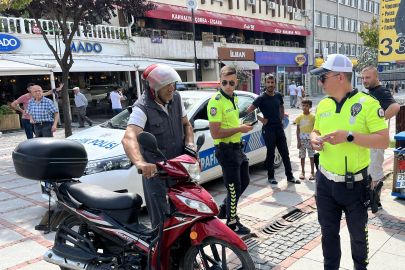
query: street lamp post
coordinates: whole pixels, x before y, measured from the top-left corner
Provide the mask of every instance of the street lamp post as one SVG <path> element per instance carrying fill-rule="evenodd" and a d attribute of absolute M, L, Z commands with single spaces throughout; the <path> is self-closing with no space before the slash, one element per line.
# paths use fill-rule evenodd
<path fill-rule="evenodd" d="M 195 38 L 196 40 L 195 27 L 194 11 L 198 9 L 197 1 L 195 0 L 186 0 L 186 5 L 188 9 L 192 11 L 193 32 L 194 48 L 194 52 L 195 58 L 194 56 L 195 64 L 195 70 L 196 82 L 198 78 L 197 58 L 196 49 L 196 45 Z"/>

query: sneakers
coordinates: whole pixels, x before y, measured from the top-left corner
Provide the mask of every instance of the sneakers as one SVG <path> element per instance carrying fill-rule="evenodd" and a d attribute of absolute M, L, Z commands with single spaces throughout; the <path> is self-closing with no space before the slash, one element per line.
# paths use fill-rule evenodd
<path fill-rule="evenodd" d="M 232 221 L 227 221 L 226 225 L 233 231 L 237 234 L 247 234 L 251 232 L 251 230 L 243 225 L 239 222 L 239 217 L 236 216 L 235 219 L 231 220 Z"/>
<path fill-rule="evenodd" d="M 276 179 L 273 177 L 269 177 L 268 180 L 270 184 L 277 184 L 278 183 Z"/>
<path fill-rule="evenodd" d="M 378 209 L 381 210 L 383 208 L 381 203 L 379 201 L 378 205 Z"/>
<path fill-rule="evenodd" d="M 298 184 L 301 184 L 301 181 L 298 180 L 293 177 L 294 178 L 288 179 L 287 178 L 287 182 Z"/>
<path fill-rule="evenodd" d="M 225 219 L 227 218 L 226 213 L 226 209 L 224 209 L 220 207 L 219 208 L 219 214 L 217 216 L 218 219 Z"/>
<path fill-rule="evenodd" d="M 90 122 L 89 124 L 90 128 L 93 124 L 93 122 Z"/>

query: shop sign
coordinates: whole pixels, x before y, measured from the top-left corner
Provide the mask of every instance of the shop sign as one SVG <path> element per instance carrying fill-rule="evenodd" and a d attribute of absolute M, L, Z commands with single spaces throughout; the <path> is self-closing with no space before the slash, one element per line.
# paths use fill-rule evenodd
<path fill-rule="evenodd" d="M 205 46 L 209 46 L 214 47 L 213 33 L 211 32 L 202 32 L 202 45 Z"/>
<path fill-rule="evenodd" d="M 162 43 L 162 41 L 163 37 L 161 36 L 151 36 L 151 42 L 154 43 Z"/>
<path fill-rule="evenodd" d="M 224 60 L 254 60 L 254 49 L 246 49 L 230 48 L 218 47 L 218 55 L 219 59 Z"/>
<path fill-rule="evenodd" d="M 306 57 L 303 55 L 297 55 L 295 58 L 295 62 L 300 66 L 302 66 L 306 61 Z"/>
<path fill-rule="evenodd" d="M 41 31 L 39 27 L 37 26 L 33 26 L 32 31 L 33 29 L 34 34 L 36 34 L 40 35 L 41 33 Z"/>
<path fill-rule="evenodd" d="M 89 53 L 93 51 L 97 53 L 99 53 L 102 51 L 102 47 L 100 43 L 84 43 L 84 45 L 80 42 L 79 42 L 77 47 L 74 42 L 73 42 L 70 48 L 72 52 L 79 52 L 81 51 L 85 53 Z"/>
<path fill-rule="evenodd" d="M 13 36 L 6 34 L 0 34 L 0 52 L 11 52 L 16 50 L 20 48 L 21 46 L 21 41 L 17 38 Z"/>
<path fill-rule="evenodd" d="M 302 61 L 304 58 L 301 58 L 302 56 L 305 57 L 305 61 L 300 65 L 300 66 L 309 64 L 308 63 L 307 54 L 282 53 L 264 52 L 256 52 L 255 55 L 255 61 L 260 67 L 261 65 L 268 66 L 281 66 L 286 65 L 291 66 L 295 66 L 299 63 L 296 62 L 296 57 L 301 55 L 300 59 Z"/>

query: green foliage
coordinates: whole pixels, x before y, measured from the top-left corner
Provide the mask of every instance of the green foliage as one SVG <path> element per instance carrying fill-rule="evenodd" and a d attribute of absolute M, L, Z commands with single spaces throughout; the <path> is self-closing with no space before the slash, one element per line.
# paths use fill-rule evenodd
<path fill-rule="evenodd" d="M 379 32 L 378 19 L 374 17 L 373 18 L 370 24 L 362 24 L 362 31 L 357 34 L 363 39 L 363 42 L 364 46 L 365 46 L 378 49 L 379 43 Z"/>
<path fill-rule="evenodd" d="M 357 70 L 360 74 L 365 67 L 370 66 L 378 67 L 378 49 L 376 48 L 366 47 L 363 52 L 361 56 L 358 57 Z"/>
<path fill-rule="evenodd" d="M 4 116 L 9 115 L 15 114 L 16 112 L 10 109 L 11 108 L 7 105 L 3 105 L 1 106 L 0 107 L 0 122 L 1 122 Z"/>

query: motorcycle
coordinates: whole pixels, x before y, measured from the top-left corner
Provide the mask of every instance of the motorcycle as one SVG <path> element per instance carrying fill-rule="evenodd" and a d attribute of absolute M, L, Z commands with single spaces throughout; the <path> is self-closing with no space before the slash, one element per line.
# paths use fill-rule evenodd
<path fill-rule="evenodd" d="M 44 254 L 44 261 L 60 266 L 62 270 L 74 269 L 101 270 L 114 269 L 125 270 L 136 269 L 159 270 L 180 269 L 184 270 L 199 269 L 217 270 L 222 269 L 255 269 L 254 264 L 247 250 L 247 246 L 238 236 L 216 217 L 219 212 L 217 205 L 211 195 L 197 183 L 201 169 L 197 158 L 184 154 L 168 161 L 160 151 L 155 137 L 151 133 L 141 132 L 138 136 L 138 141 L 142 146 L 162 155 L 164 161 L 156 163 L 158 169 L 157 176 L 163 180 L 171 178 L 177 183 L 169 189 L 166 198 L 168 202 L 172 202 L 176 210 L 171 213 L 160 213 L 160 224 L 154 228 L 150 229 L 141 224 L 138 219 L 141 211 L 142 198 L 134 193 L 118 193 L 107 190 L 95 185 L 85 184 L 73 179 L 82 176 L 87 163 L 87 153 L 80 143 L 64 139 L 37 138 L 23 142 L 13 151 L 13 160 L 17 174 L 28 179 L 44 181 L 57 205 L 56 213 L 67 213 L 57 228 L 50 228 L 51 221 L 45 226 L 36 226 L 38 230 L 56 231 L 54 246 Z M 205 139 L 203 134 L 197 138 L 197 154 Z"/>

